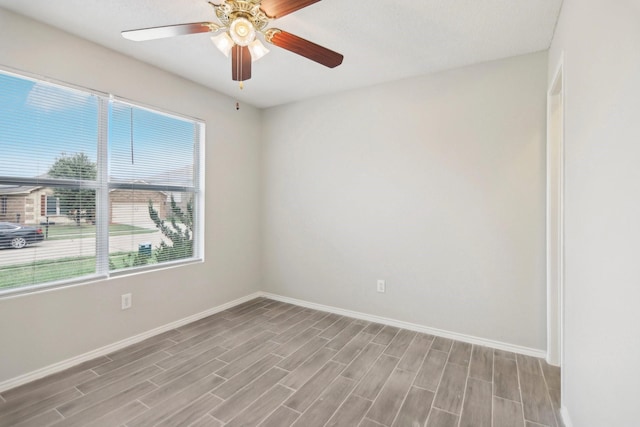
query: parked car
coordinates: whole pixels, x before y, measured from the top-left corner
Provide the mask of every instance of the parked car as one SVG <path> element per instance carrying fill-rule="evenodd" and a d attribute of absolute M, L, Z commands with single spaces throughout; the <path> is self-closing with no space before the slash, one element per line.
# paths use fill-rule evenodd
<path fill-rule="evenodd" d="M 9 247 L 17 249 L 23 248 L 29 244 L 41 242 L 44 238 L 43 231 L 39 228 L 6 222 L 0 222 L 0 247 Z"/>

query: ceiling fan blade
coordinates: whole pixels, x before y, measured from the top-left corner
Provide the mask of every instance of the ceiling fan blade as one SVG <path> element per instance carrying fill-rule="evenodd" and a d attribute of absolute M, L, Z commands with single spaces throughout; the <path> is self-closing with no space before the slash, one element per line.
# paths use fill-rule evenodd
<path fill-rule="evenodd" d="M 260 7 L 265 14 L 271 18 L 279 18 L 317 2 L 321 0 L 262 0 Z"/>
<path fill-rule="evenodd" d="M 251 78 L 251 69 L 252 61 L 251 54 L 247 46 L 234 45 L 231 52 L 232 54 L 232 80 L 242 82 Z"/>
<path fill-rule="evenodd" d="M 135 41 L 143 41 L 192 34 L 210 32 L 214 32 L 220 29 L 220 25 L 210 22 L 201 22 L 197 23 L 193 23 L 173 25 L 156 27 L 126 31 L 122 31 L 122 36 L 127 39 Z"/>
<path fill-rule="evenodd" d="M 343 62 L 343 55 L 316 44 L 307 40 L 284 31 L 276 29 L 270 29 L 265 34 L 265 38 L 268 42 L 314 61 L 330 68 L 335 68 Z"/>

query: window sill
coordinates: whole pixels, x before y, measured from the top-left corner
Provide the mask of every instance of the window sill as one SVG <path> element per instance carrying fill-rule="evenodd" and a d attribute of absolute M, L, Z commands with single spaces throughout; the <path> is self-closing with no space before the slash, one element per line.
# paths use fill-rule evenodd
<path fill-rule="evenodd" d="M 9 298 L 42 293 L 102 282 L 107 282 L 113 279 L 119 279 L 125 277 L 165 270 L 195 264 L 199 264 L 204 262 L 204 258 L 192 258 L 187 260 L 181 260 L 164 263 L 160 266 L 154 266 L 136 267 L 115 271 L 105 275 L 98 274 L 91 276 L 85 276 L 80 279 L 75 280 L 71 279 L 43 284 L 18 287 L 4 289 L 0 289 L 0 300 Z"/>

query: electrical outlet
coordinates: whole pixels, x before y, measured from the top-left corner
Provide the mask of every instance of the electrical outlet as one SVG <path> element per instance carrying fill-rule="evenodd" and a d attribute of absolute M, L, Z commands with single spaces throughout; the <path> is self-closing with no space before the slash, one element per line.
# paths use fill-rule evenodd
<path fill-rule="evenodd" d="M 383 280 L 379 279 L 378 281 L 377 279 L 377 292 L 382 293 L 384 293 L 386 289 L 386 287 L 385 280 Z"/>
<path fill-rule="evenodd" d="M 132 297 L 131 293 L 129 293 L 121 295 L 121 309 L 124 310 L 131 308 L 132 304 Z"/>

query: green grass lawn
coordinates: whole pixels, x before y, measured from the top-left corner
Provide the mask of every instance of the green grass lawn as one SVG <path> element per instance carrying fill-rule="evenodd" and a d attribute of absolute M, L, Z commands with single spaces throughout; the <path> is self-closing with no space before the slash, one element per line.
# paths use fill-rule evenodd
<path fill-rule="evenodd" d="M 96 232 L 96 227 L 93 225 L 83 224 L 79 226 L 74 224 L 70 225 L 53 225 L 49 226 L 48 235 L 48 240 L 55 240 L 76 238 L 89 237 L 94 237 Z M 137 234 L 153 233 L 157 231 L 157 229 L 150 229 L 122 224 L 109 224 L 109 235 L 112 236 L 118 235 Z M 45 226 L 41 226 L 44 233 L 45 231 Z"/>
<path fill-rule="evenodd" d="M 73 257 L 43 260 L 27 263 L 13 265 L 4 267 L 0 267 L 0 288 L 15 287 L 50 282 L 78 277 L 95 273 L 96 262 L 94 256 L 86 257 Z M 108 255 L 110 260 L 114 265 L 117 270 L 127 266 L 128 257 L 136 254 L 136 252 L 121 252 Z"/>
<path fill-rule="evenodd" d="M 90 274 L 95 272 L 95 257 L 73 257 L 58 259 L 37 261 L 29 263 L 12 265 L 13 266 L 0 267 L 0 288 L 22 286 L 42 283 L 71 278 Z"/>

